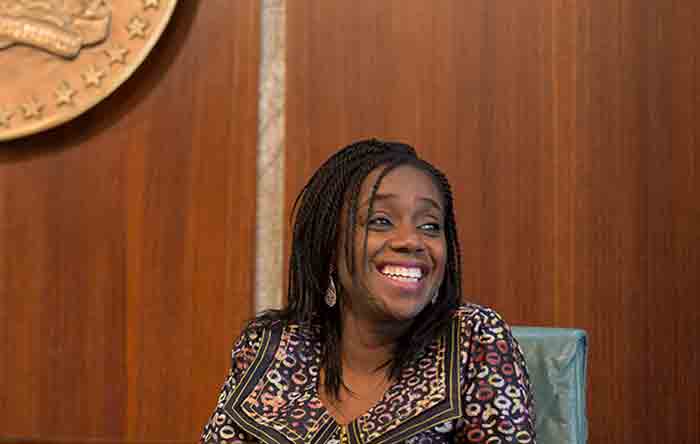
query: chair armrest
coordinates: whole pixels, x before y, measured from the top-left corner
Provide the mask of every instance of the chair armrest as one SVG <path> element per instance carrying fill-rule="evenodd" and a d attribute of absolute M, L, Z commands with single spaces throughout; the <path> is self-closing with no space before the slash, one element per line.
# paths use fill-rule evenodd
<path fill-rule="evenodd" d="M 512 333 L 519 343 L 524 353 L 535 399 L 536 431 L 538 444 L 585 444 L 587 439 L 586 389 L 587 336 L 585 331 L 576 329 L 536 327 L 512 327 Z"/>

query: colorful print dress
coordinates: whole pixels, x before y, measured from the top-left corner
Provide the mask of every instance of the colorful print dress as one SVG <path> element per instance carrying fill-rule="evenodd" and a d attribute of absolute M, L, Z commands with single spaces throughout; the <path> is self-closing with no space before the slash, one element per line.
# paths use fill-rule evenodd
<path fill-rule="evenodd" d="M 475 305 L 463 305 L 455 312 L 450 329 L 417 356 L 413 363 L 402 370 L 400 376 L 387 390 L 382 399 L 363 415 L 346 425 L 340 426 L 324 407 L 317 392 L 321 348 L 318 329 L 296 325 L 264 327 L 254 321 L 243 333 L 232 350 L 232 368 L 220 394 L 216 408 L 201 436 L 201 443 L 231 444 L 240 443 L 348 444 L 353 443 L 378 444 L 482 443 L 487 444 L 535 443 L 533 402 L 523 355 L 509 328 L 495 311 Z"/>

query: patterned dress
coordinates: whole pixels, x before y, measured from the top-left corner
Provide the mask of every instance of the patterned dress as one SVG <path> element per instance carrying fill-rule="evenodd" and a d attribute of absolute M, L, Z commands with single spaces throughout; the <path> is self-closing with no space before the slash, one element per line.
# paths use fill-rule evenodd
<path fill-rule="evenodd" d="M 232 351 L 232 368 L 220 394 L 216 408 L 202 434 L 200 443 L 288 443 L 335 444 L 356 443 L 377 444 L 482 443 L 486 444 L 535 443 L 533 402 L 523 355 L 509 328 L 495 311 L 475 305 L 463 305 L 455 313 L 450 328 L 402 370 L 400 376 L 385 392 L 383 398 L 363 415 L 343 427 L 336 423 L 324 406 L 317 391 L 321 348 L 318 328 L 279 324 L 265 327 L 255 321 L 243 332 Z"/>

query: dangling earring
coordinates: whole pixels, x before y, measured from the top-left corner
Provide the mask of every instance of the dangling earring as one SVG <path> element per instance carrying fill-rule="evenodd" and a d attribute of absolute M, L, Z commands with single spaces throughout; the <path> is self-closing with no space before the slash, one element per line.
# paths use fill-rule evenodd
<path fill-rule="evenodd" d="M 330 309 L 335 306 L 337 299 L 337 293 L 336 289 L 332 275 L 329 278 L 329 285 L 326 291 L 325 298 L 325 302 Z"/>
<path fill-rule="evenodd" d="M 431 304 L 435 304 L 439 295 L 439 288 L 436 288 L 433 292 L 433 294 L 431 300 Z"/>

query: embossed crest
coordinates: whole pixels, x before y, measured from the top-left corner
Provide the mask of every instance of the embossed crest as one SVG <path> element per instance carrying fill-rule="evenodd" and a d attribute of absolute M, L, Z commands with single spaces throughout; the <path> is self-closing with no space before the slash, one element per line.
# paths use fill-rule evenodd
<path fill-rule="evenodd" d="M 102 100 L 122 84 L 144 60 L 160 37 L 174 10 L 178 0 L 0 0 L 0 141 L 23 137 L 61 124 L 76 117 Z"/>

